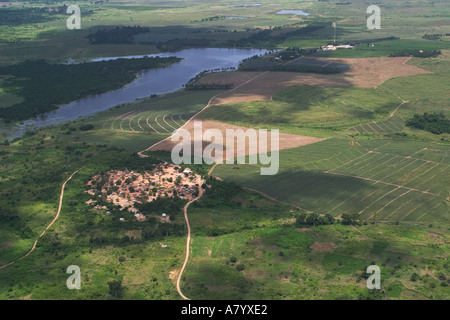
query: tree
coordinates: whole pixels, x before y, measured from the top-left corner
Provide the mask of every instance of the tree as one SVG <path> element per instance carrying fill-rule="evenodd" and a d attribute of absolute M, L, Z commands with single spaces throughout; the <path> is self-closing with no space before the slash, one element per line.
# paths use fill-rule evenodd
<path fill-rule="evenodd" d="M 346 213 L 342 215 L 342 224 L 345 225 L 360 225 L 360 219 L 359 214 L 356 213 L 352 214 L 348 214 Z"/>
<path fill-rule="evenodd" d="M 296 225 L 299 227 L 306 225 L 306 219 L 307 215 L 305 213 L 301 213 L 296 219 Z"/>
<path fill-rule="evenodd" d="M 306 219 L 306 224 L 315 226 L 320 224 L 320 216 L 318 214 L 314 213 L 311 213 Z"/>
<path fill-rule="evenodd" d="M 119 280 L 114 280 L 109 282 L 108 281 L 109 290 L 109 294 L 114 297 L 119 299 L 123 297 L 123 292 L 124 288 L 122 286 L 122 280 L 118 281 Z"/>
<path fill-rule="evenodd" d="M 328 214 L 325 214 L 324 221 L 325 219 L 325 224 L 333 224 L 335 223 L 335 219 L 332 215 Z"/>

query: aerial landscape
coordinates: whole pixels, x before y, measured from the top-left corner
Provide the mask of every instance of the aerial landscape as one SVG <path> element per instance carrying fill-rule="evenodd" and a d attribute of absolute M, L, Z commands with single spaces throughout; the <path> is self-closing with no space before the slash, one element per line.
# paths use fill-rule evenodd
<path fill-rule="evenodd" d="M 449 300 L 450 296 L 450 5 L 448 0 L 421 1 L 367 0 L 106 0 L 102 1 L 12 0 L 0 4 L 0 300 L 250 300 Z M 180 314 L 202 314 L 190 306 Z"/>

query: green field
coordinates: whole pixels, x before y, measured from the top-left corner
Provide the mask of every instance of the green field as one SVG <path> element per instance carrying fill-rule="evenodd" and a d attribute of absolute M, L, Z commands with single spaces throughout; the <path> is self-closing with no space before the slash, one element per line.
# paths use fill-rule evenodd
<path fill-rule="evenodd" d="M 365 121 L 381 121 L 387 118 L 390 111 L 394 110 L 401 101 L 389 92 L 382 88 L 378 89 L 352 88 L 327 88 L 303 85 L 305 86 L 294 86 L 277 93 L 273 98 L 273 102 L 246 102 L 232 105 L 218 106 L 209 109 L 201 115 L 201 118 L 232 123 L 238 125 L 271 129 L 279 128 L 281 132 L 322 137 L 330 137 L 342 130 Z"/>
<path fill-rule="evenodd" d="M 232 181 L 249 188 L 257 189 L 277 199 L 294 204 L 307 210 L 323 214 L 328 213 L 338 217 L 345 213 L 359 213 L 363 219 L 374 221 L 416 221 L 424 223 L 435 222 L 448 222 L 449 203 L 447 199 L 449 192 L 446 178 L 449 173 L 449 146 L 432 143 L 420 143 L 413 141 L 389 140 L 350 140 L 334 138 L 313 145 L 280 152 L 280 172 L 274 176 L 260 176 L 258 167 L 241 165 L 237 171 L 234 167 L 224 165 L 217 168 L 214 174 L 228 181 Z"/>
<path fill-rule="evenodd" d="M 297 211 L 282 213 L 287 207 L 266 200 L 257 196 L 242 196 L 239 210 L 228 208 L 209 210 L 194 208 L 190 216 L 194 234 L 192 245 L 192 257 L 187 269 L 182 290 L 190 299 L 331 299 L 448 299 L 448 290 L 442 286 L 437 278 L 442 273 L 447 273 L 448 267 L 444 259 L 434 260 L 433 256 L 448 257 L 447 245 L 439 245 L 439 239 L 432 237 L 431 232 L 444 232 L 442 226 L 419 227 L 406 224 L 369 224 L 357 227 L 339 225 L 315 227 L 308 229 L 296 229 L 290 218 L 297 216 Z M 364 270 L 367 266 L 374 263 L 381 266 L 383 277 L 382 283 L 383 291 L 371 294 L 365 288 Z M 205 236 L 205 225 L 222 226 L 223 235 L 215 236 Z M 239 232 L 239 226 L 244 226 L 248 215 L 252 216 L 252 227 Z M 327 251 L 320 251 L 312 244 L 323 244 Z M 415 273 L 419 274 L 419 280 L 412 281 L 411 276 Z M 242 271 L 238 271 L 237 266 L 242 264 L 246 268 Z"/>

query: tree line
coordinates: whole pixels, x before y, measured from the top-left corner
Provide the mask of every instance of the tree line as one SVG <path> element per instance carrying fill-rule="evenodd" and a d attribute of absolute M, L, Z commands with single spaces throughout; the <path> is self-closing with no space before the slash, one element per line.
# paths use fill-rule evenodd
<path fill-rule="evenodd" d="M 134 40 L 134 36 L 141 33 L 146 33 L 150 31 L 149 27 L 132 26 L 134 27 L 128 26 L 118 27 L 114 29 L 109 29 L 98 30 L 94 33 L 87 36 L 91 44 L 103 44 L 107 43 L 116 44 L 123 44 L 132 43 Z"/>
<path fill-rule="evenodd" d="M 302 213 L 296 217 L 296 227 L 313 226 L 328 225 L 332 225 L 338 222 L 334 217 L 329 214 L 321 215 L 314 213 L 308 214 Z M 349 225 L 358 226 L 364 224 L 360 217 L 357 213 L 352 214 L 344 213 L 342 216 L 341 224 L 345 225 Z"/>
<path fill-rule="evenodd" d="M 298 27 L 294 26 L 284 27 L 275 27 L 271 29 L 262 30 L 260 29 L 253 29 L 254 33 L 247 37 L 243 37 L 239 39 L 222 40 L 218 39 L 213 40 L 204 38 L 197 39 L 185 38 L 179 38 L 173 39 L 163 42 L 144 42 L 141 44 L 152 44 L 157 46 L 158 50 L 165 51 L 177 51 L 187 47 L 209 47 L 213 46 L 233 48 L 274 48 L 276 47 L 290 37 L 301 36 L 307 36 L 316 31 L 318 31 L 325 27 L 325 25 L 320 23 L 314 23 L 304 27 Z"/>
<path fill-rule="evenodd" d="M 241 62 L 239 66 L 239 71 L 273 71 L 296 72 L 308 73 L 331 74 L 335 74 L 343 72 L 348 70 L 348 65 L 343 65 L 331 64 L 327 66 L 317 65 L 302 63 L 294 63 L 286 64 L 281 61 L 276 61 L 266 57 L 254 56 Z M 280 53 L 279 56 L 284 57 L 288 59 L 293 59 L 292 56 L 297 57 L 302 52 L 300 48 L 299 51 L 289 51 L 286 53 Z"/>
<path fill-rule="evenodd" d="M 422 50 L 404 49 L 391 54 L 390 57 L 395 57 L 410 56 L 422 58 L 429 58 L 436 57 L 442 54 L 443 53 L 439 50 Z"/>

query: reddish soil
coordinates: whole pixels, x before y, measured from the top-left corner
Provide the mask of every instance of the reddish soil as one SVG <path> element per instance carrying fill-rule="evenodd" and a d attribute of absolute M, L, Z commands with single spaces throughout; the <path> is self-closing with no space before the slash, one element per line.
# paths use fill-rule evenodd
<path fill-rule="evenodd" d="M 281 133 L 279 135 L 279 150 L 295 148 L 324 140 L 320 138 Z M 219 129 L 222 133 L 225 141 L 214 143 L 219 149 L 225 150 L 226 146 L 226 129 L 243 129 L 245 133 L 249 128 L 237 126 L 230 124 L 207 120 L 202 121 L 203 132 L 209 129 Z M 168 139 L 153 147 L 149 150 L 161 150 L 172 151 L 174 147 L 179 144 L 179 142 Z M 246 145 L 245 150 L 245 155 L 258 154 L 257 146 L 250 146 Z M 192 137 L 194 137 L 194 121 L 192 121 L 183 128 L 190 132 Z M 271 136 L 269 132 L 266 142 L 267 141 L 268 150 L 271 150 L 271 142 L 270 144 Z M 211 144 L 211 142 L 203 141 L 202 144 L 204 148 Z M 235 157 L 238 151 L 244 151 L 237 147 L 235 151 Z M 191 150 L 195 150 L 193 148 L 194 141 L 192 141 Z M 258 135 L 258 144 L 260 143 L 260 139 Z M 223 153 L 222 159 L 226 158 Z"/>
<path fill-rule="evenodd" d="M 315 242 L 310 248 L 315 251 L 324 252 L 332 252 L 337 246 L 336 244 L 332 243 L 323 243 Z"/>

